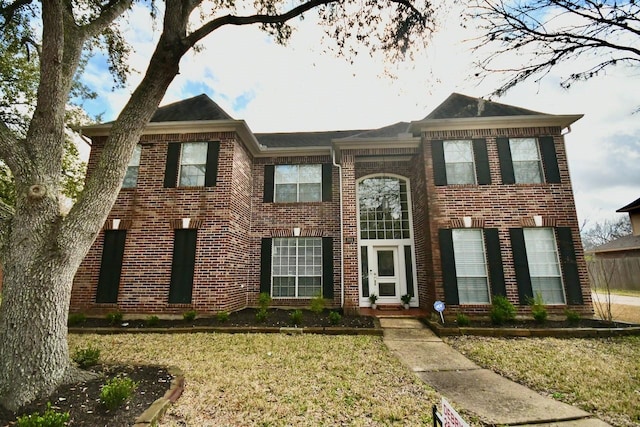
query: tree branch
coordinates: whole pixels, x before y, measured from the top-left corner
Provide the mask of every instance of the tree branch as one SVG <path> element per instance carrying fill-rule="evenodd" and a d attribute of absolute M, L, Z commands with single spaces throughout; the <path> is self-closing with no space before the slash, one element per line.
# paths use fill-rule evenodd
<path fill-rule="evenodd" d="M 87 38 L 93 37 L 99 34 L 113 22 L 116 18 L 124 13 L 132 4 L 132 0 L 112 0 L 103 7 L 99 16 L 89 23 L 81 27 L 81 30 L 86 34 Z"/>

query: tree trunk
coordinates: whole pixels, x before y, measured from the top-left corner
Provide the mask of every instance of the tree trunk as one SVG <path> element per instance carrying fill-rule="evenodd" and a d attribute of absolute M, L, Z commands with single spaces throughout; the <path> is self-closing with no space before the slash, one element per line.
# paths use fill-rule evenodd
<path fill-rule="evenodd" d="M 53 251 L 41 251 L 34 243 L 20 244 L 16 241 L 6 255 L 3 288 L 3 298 L 0 310 L 0 404 L 13 411 L 40 396 L 51 394 L 69 373 L 70 363 L 67 341 L 67 317 L 73 276 L 76 268 L 63 260 Z"/>

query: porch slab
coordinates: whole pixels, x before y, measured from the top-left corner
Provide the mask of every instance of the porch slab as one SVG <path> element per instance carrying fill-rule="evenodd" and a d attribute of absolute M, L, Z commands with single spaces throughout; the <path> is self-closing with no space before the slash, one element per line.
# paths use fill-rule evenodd
<path fill-rule="evenodd" d="M 390 328 L 394 329 L 398 328 L 409 329 L 426 329 L 423 323 L 418 320 L 414 318 L 394 317 L 379 317 L 381 327 L 385 329 Z"/>
<path fill-rule="evenodd" d="M 597 418 L 590 418 L 588 419 L 583 419 L 568 421 L 557 422 L 537 424 L 526 424 L 519 427 L 607 427 L 611 425 Z"/>
<path fill-rule="evenodd" d="M 409 343 L 404 340 L 393 340 L 384 338 L 384 342 L 390 350 L 392 350 L 403 363 L 415 372 L 434 371 L 451 371 L 460 370 L 479 369 L 479 367 L 450 346 L 441 341 L 416 341 Z"/>
<path fill-rule="evenodd" d="M 421 372 L 417 374 L 420 378 L 452 402 L 497 425 L 532 424 L 539 425 L 544 422 L 550 425 L 556 425 L 560 422 L 567 421 L 579 422 L 581 427 L 592 415 L 591 414 L 572 406 L 543 396 L 521 385 L 500 376 L 491 371 L 484 369 L 439 372 L 435 371 Z"/>
<path fill-rule="evenodd" d="M 398 341 L 423 341 L 442 342 L 442 340 L 429 329 L 402 329 L 398 328 L 394 329 L 385 328 L 383 331 L 385 340 Z"/>

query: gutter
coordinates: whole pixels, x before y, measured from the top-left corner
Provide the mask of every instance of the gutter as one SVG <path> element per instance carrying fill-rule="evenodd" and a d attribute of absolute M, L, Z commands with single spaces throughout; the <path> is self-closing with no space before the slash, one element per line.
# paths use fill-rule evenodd
<path fill-rule="evenodd" d="M 344 292 L 344 235 L 343 212 L 343 207 L 342 174 L 342 169 L 341 165 L 336 162 L 335 150 L 332 145 L 331 149 L 332 161 L 333 165 L 339 169 L 339 207 L 340 215 L 339 213 L 340 223 L 340 237 L 341 259 L 340 274 L 341 296 L 341 308 L 344 308 L 344 299 L 345 301 Z"/>

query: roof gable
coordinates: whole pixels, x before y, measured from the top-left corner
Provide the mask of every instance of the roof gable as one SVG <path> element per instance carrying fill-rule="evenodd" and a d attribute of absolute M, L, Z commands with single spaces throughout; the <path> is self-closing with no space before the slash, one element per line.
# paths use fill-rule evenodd
<path fill-rule="evenodd" d="M 204 93 L 197 96 L 163 106 L 158 108 L 152 117 L 151 122 L 195 121 L 216 120 L 232 120 L 232 117 L 228 114 Z"/>
<path fill-rule="evenodd" d="M 640 198 L 638 198 L 638 199 L 619 209 L 615 212 L 632 212 L 638 210 L 640 210 Z"/>
<path fill-rule="evenodd" d="M 466 118 L 481 117 L 529 116 L 532 115 L 544 115 L 542 113 L 522 108 L 490 101 L 479 98 L 475 98 L 457 93 L 452 93 L 448 98 L 437 107 L 427 116 L 422 120 L 437 119 Z"/>

